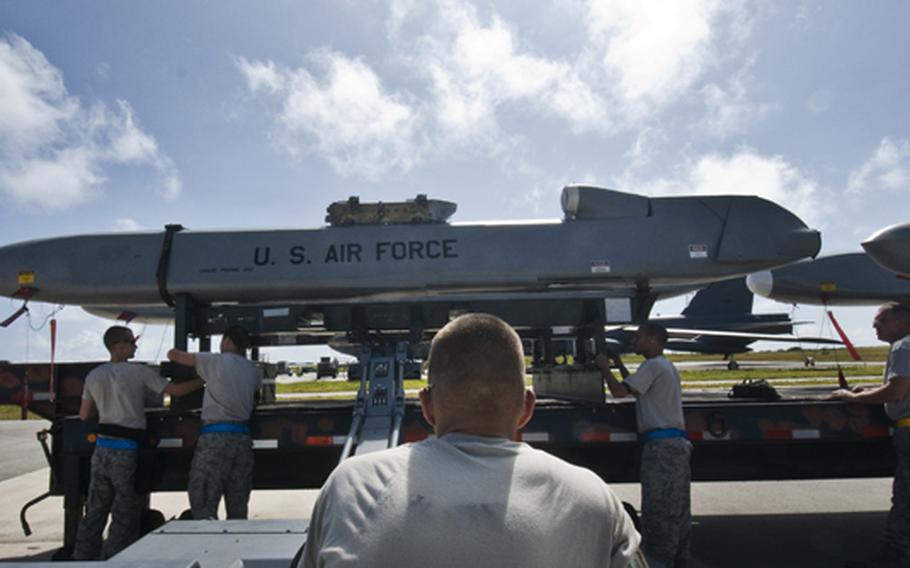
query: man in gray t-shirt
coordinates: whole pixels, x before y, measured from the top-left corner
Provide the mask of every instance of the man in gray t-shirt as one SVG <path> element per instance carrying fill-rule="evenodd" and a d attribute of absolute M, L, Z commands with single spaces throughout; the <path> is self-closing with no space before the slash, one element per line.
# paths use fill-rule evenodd
<path fill-rule="evenodd" d="M 601 370 L 612 396 L 621 398 L 631 395 L 636 398 L 636 415 L 639 434 L 643 442 L 640 470 L 642 500 L 642 546 L 651 568 L 685 566 L 690 556 L 690 487 L 691 481 L 690 458 L 692 447 L 687 439 L 681 400 L 681 384 L 679 375 L 673 364 L 662 355 L 668 332 L 660 325 L 647 323 L 641 325 L 633 337 L 632 346 L 635 352 L 644 356 L 645 360 L 634 373 L 630 373 L 617 354 L 612 355 L 612 361 L 623 377 L 622 383 L 613 374 L 610 367 L 611 360 L 603 353 L 597 354 L 596 363 Z"/>
<path fill-rule="evenodd" d="M 227 517 L 231 519 L 247 519 L 254 461 L 251 436 L 248 422 L 254 407 L 255 396 L 261 384 L 261 374 L 258 368 L 244 356 L 250 344 L 249 334 L 240 326 L 231 326 L 223 333 L 220 354 L 204 353 L 191 354 L 177 349 L 170 350 L 167 355 L 170 360 L 182 365 L 194 367 L 206 385 L 202 408 L 202 427 L 198 438 L 189 476 L 188 490 L 191 509 L 194 519 L 216 518 L 219 501 L 224 497 Z"/>
<path fill-rule="evenodd" d="M 85 515 L 78 529 L 73 558 L 79 560 L 96 560 L 112 556 L 137 539 L 142 503 L 135 489 L 135 477 L 138 447 L 144 438 L 146 423 L 144 400 L 147 392 L 180 396 L 201 388 L 202 380 L 179 383 L 171 383 L 147 366 L 127 362 L 135 355 L 136 341 L 131 329 L 121 326 L 111 326 L 104 335 L 104 343 L 110 354 L 110 361 L 95 368 L 86 376 L 79 416 L 85 422 L 97 417 L 99 422 L 96 446 L 92 455 L 90 483 Z M 107 540 L 102 547 L 102 535 L 109 510 L 111 514 L 111 522 Z"/>
<path fill-rule="evenodd" d="M 858 387 L 852 390 L 838 389 L 831 394 L 832 398 L 864 404 L 884 404 L 886 412 L 894 422 L 893 442 L 895 447 L 897 461 L 893 486 L 892 507 L 887 518 L 883 546 L 874 559 L 867 565 L 885 568 L 895 566 L 910 566 L 910 308 L 899 304 L 889 304 L 881 307 L 873 322 L 878 338 L 892 345 L 887 361 L 882 385 L 868 388 Z"/>
<path fill-rule="evenodd" d="M 517 441 L 518 432 L 532 417 L 535 395 L 525 387 L 524 361 L 519 336 L 502 320 L 485 314 L 468 314 L 451 321 L 433 339 L 430 355 L 428 386 L 420 392 L 422 412 L 437 437 L 347 459 L 334 470 L 321 491 L 310 520 L 307 543 L 299 565 L 307 568 L 360 566 L 441 567 L 481 566 L 643 568 L 638 534 L 616 495 L 596 474 Z"/>

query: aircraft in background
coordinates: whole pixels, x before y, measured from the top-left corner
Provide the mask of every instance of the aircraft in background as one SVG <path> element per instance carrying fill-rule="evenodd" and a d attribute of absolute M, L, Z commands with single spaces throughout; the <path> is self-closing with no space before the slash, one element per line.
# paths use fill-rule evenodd
<path fill-rule="evenodd" d="M 730 280 L 717 282 L 699 290 L 679 316 L 651 316 L 648 321 L 662 325 L 667 328 L 670 338 L 666 346 L 668 350 L 708 354 L 721 355 L 728 361 L 728 368 L 734 370 L 738 368 L 734 355 L 751 351 L 749 346 L 756 341 L 842 345 L 840 340 L 817 337 L 804 337 L 793 335 L 793 327 L 804 322 L 794 322 L 787 313 L 752 314 L 754 294 L 747 288 L 744 277 Z M 560 339 L 557 333 L 551 354 L 534 353 L 537 346 L 531 339 L 525 341 L 525 351 L 535 360 L 541 362 L 554 361 L 558 363 L 570 360 L 577 350 L 571 338 Z M 608 326 L 606 333 L 607 347 L 613 351 L 623 353 L 631 351 L 631 338 L 638 326 Z"/>
<path fill-rule="evenodd" d="M 750 345 L 757 341 L 841 345 L 839 340 L 817 337 L 804 337 L 793 335 L 793 327 L 805 322 L 794 322 L 787 313 L 756 314 L 752 312 L 755 295 L 747 288 L 744 277 L 730 280 L 713 283 L 697 292 L 679 316 L 660 316 L 649 318 L 650 322 L 658 323 L 666 327 L 670 336 L 666 349 L 677 351 L 722 355 L 731 370 L 738 368 L 734 355 L 751 351 Z M 628 352 L 632 332 L 630 328 L 608 332 L 608 341 L 615 339 L 621 349 Z"/>
<path fill-rule="evenodd" d="M 910 282 L 892 271 L 883 268 L 864 252 L 857 252 L 827 256 L 749 275 L 746 279 L 747 286 L 755 294 L 785 303 L 794 303 L 853 306 L 858 305 L 876 305 L 891 301 L 910 303 Z"/>
<path fill-rule="evenodd" d="M 883 267 L 906 277 L 910 277 L 910 223 L 889 226 L 871 235 L 862 245 L 866 252 Z"/>

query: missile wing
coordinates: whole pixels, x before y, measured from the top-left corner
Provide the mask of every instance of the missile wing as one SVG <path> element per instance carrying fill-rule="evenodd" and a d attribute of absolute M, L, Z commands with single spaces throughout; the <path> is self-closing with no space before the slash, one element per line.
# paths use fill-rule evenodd
<path fill-rule="evenodd" d="M 867 254 L 883 267 L 889 270 L 905 276 L 910 276 L 910 223 L 892 225 L 880 230 L 869 237 L 862 245 Z"/>
<path fill-rule="evenodd" d="M 840 305 L 875 305 L 889 301 L 910 302 L 910 282 L 883 268 L 865 253 L 858 252 L 827 256 L 749 275 L 746 284 L 756 294 L 782 302 L 793 303 Z"/>
<path fill-rule="evenodd" d="M 654 298 L 678 293 L 710 282 L 784 264 L 817 254 L 821 237 L 788 210 L 762 198 L 746 196 L 648 197 L 588 186 L 567 186 L 562 192 L 563 220 L 529 222 L 449 223 L 443 218 L 412 216 L 408 222 L 389 221 L 394 215 L 372 215 L 372 221 L 359 223 L 356 216 L 331 211 L 342 223 L 313 229 L 189 230 L 171 225 L 163 232 L 94 234 L 34 240 L 0 247 L 0 294 L 49 302 L 140 312 L 143 307 L 166 307 L 179 294 L 206 305 L 292 303 L 307 305 L 374 302 L 391 303 L 481 297 L 493 301 L 520 297 L 526 302 L 553 294 L 627 298 L 644 293 Z"/>

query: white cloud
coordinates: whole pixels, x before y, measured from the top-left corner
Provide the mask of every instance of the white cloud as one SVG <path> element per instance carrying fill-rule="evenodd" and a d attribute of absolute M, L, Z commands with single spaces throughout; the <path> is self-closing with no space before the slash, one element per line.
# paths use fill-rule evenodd
<path fill-rule="evenodd" d="M 114 230 L 119 231 L 129 232 L 140 231 L 146 228 L 132 218 L 120 218 L 115 220 L 114 226 Z"/>
<path fill-rule="evenodd" d="M 555 55 L 536 48 L 521 30 L 494 10 L 458 0 L 445 0 L 431 4 L 406 0 L 392 2 L 386 22 L 390 53 L 375 63 L 326 49 L 308 53 L 302 67 L 289 68 L 274 62 L 233 58 L 251 94 L 279 101 L 274 113 L 279 141 L 290 154 L 317 154 L 338 172 L 376 178 L 390 172 L 408 171 L 423 160 L 464 152 L 503 157 L 520 143 L 522 123 L 559 120 L 574 132 L 608 136 L 656 125 L 661 113 L 685 97 L 709 96 L 710 127 L 723 137 L 764 113 L 764 108 L 749 101 L 749 79 L 743 72 L 725 86 L 700 87 L 708 72 L 729 59 L 741 66 L 741 45 L 748 36 L 754 17 L 741 3 L 710 0 L 685 0 L 649 3 L 578 1 L 560 11 L 576 16 L 572 23 L 582 40 Z"/>
<path fill-rule="evenodd" d="M 44 56 L 23 38 L 12 34 L 0 38 L 0 192 L 17 203 L 41 209 L 63 209 L 89 199 L 106 180 L 104 166 L 115 164 L 153 167 L 162 178 L 164 197 L 175 197 L 180 187 L 178 173 L 172 161 L 161 153 L 154 139 L 138 126 L 130 105 L 124 101 L 118 101 L 114 110 L 101 103 L 87 106 L 67 92 L 62 75 Z"/>
<path fill-rule="evenodd" d="M 373 180 L 390 170 L 408 171 L 419 157 L 420 139 L 416 129 L 417 113 L 401 96 L 387 91 L 374 71 L 365 62 L 328 50 L 309 53 L 308 61 L 318 72 L 303 67 L 296 69 L 282 67 L 272 62 L 250 62 L 238 57 L 235 61 L 253 94 L 266 91 L 279 98 L 280 109 L 275 112 L 279 140 L 291 155 L 314 152 L 326 159 L 337 173 L 344 175 L 354 173 Z"/>
<path fill-rule="evenodd" d="M 749 126 L 765 117 L 771 109 L 771 105 L 752 100 L 750 94 L 754 89 L 754 79 L 749 75 L 748 70 L 751 66 L 751 61 L 728 80 L 726 86 L 722 87 L 714 83 L 710 83 L 701 89 L 707 110 L 703 123 L 706 130 L 711 134 L 722 139 L 733 134 L 743 132 Z"/>
<path fill-rule="evenodd" d="M 588 4 L 588 24 L 592 37 L 605 48 L 603 60 L 609 74 L 618 80 L 619 88 L 618 93 L 624 101 L 632 102 L 643 98 L 661 102 L 673 99 L 689 88 L 711 62 L 712 24 L 719 11 L 719 3 L 696 0 L 672 0 L 660 2 L 640 2 L 633 0 L 606 1 L 590 0 Z"/>
<path fill-rule="evenodd" d="M 882 139 L 878 147 L 870 158 L 861 166 L 850 173 L 847 185 L 847 192 L 855 194 L 865 192 L 879 190 L 906 190 L 910 184 L 910 143 L 905 139 L 893 140 L 887 137 Z"/>

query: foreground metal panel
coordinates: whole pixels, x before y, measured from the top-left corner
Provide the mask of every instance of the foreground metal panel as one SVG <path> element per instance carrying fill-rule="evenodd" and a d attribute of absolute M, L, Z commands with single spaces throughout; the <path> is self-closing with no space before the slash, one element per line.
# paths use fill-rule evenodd
<path fill-rule="evenodd" d="M 863 252 L 827 256 L 751 275 L 747 279 L 747 285 L 756 294 L 782 302 L 793 303 L 840 305 L 874 305 L 889 301 L 910 302 L 910 281 L 898 277 L 895 273 L 883 268 Z"/>

